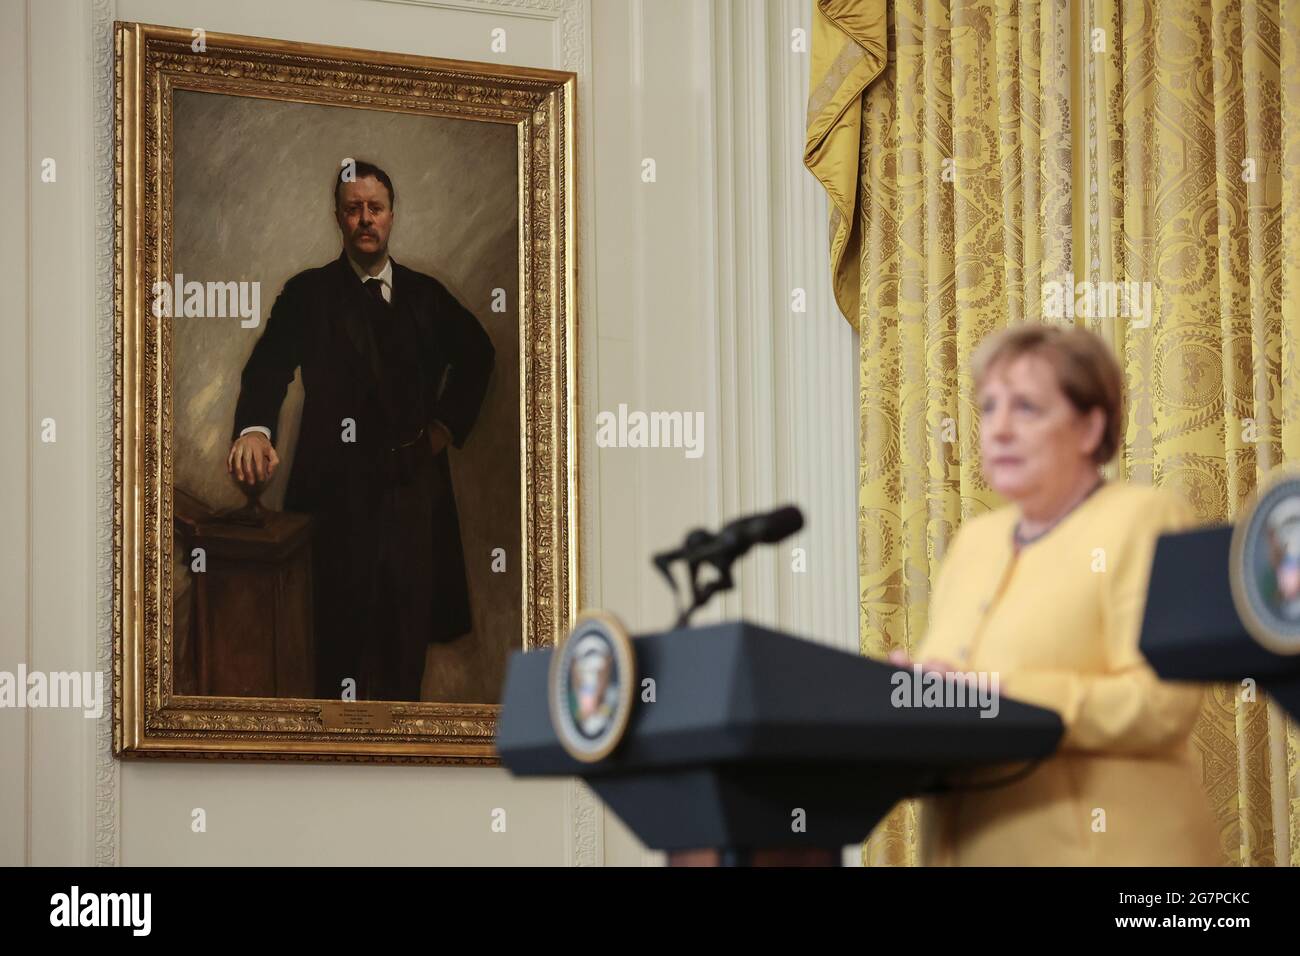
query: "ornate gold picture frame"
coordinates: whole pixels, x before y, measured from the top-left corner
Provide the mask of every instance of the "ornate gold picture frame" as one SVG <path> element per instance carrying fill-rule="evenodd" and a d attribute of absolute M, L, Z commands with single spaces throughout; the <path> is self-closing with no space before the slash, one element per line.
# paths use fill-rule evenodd
<path fill-rule="evenodd" d="M 511 251 L 514 274 L 481 280 L 510 315 L 510 342 L 502 338 L 503 318 L 470 301 L 470 310 L 494 330 L 497 362 L 489 392 L 500 420 L 517 422 L 517 437 L 501 428 L 467 437 L 452 422 L 447 456 L 510 446 L 509 502 L 485 498 L 479 477 L 456 484 L 469 503 L 493 500 L 490 516 L 461 513 L 470 576 L 505 573 L 518 600 L 517 629 L 475 613 L 475 639 L 497 641 L 504 651 L 558 644 L 576 614 L 578 590 L 574 152 L 576 76 L 570 73 L 418 57 L 119 22 L 115 27 L 115 268 L 113 685 L 114 753 L 123 757 L 218 758 L 496 765 L 494 738 L 499 698 L 396 700 L 218 691 L 226 658 L 221 614 L 206 605 L 236 585 L 197 589 L 194 615 L 182 634 L 175 624 L 178 591 L 214 571 L 182 535 L 208 535 L 235 510 L 204 512 L 178 483 L 178 460 L 201 462 L 205 482 L 214 469 L 199 453 L 225 456 L 239 367 L 215 368 L 214 349 L 194 338 L 197 320 L 158 305 L 162 285 L 184 289 L 177 265 L 213 236 L 227 236 L 226 249 L 275 237 L 269 247 L 314 266 L 310 252 L 295 248 L 300 223 L 268 220 L 219 189 L 197 228 L 195 214 L 218 164 L 195 167 L 212 149 L 188 149 L 179 130 L 196 128 L 194 116 L 227 117 L 213 141 L 243 157 L 240 175 L 256 176 L 269 157 L 242 149 L 240 137 L 267 130 L 317 129 L 319 115 L 386 124 L 435 123 L 442 143 L 462 143 L 464 168 L 477 167 L 473 143 L 504 141 L 514 171 L 506 198 L 518 218 L 493 227 Z M 424 172 L 393 175 L 388 191 L 397 225 L 440 215 L 462 223 L 475 194 L 444 180 L 430 187 Z M 269 584 L 263 609 L 273 633 L 301 602 L 302 580 L 287 570 Z M 515 512 L 516 535 L 497 549 L 473 540 L 476 526 Z M 240 340 L 238 323 L 201 328 L 248 351 L 266 324 Z M 264 308 L 244 325 L 257 327 L 285 282 L 288 268 L 268 276 Z M 206 445 L 188 432 L 207 413 L 225 422 Z M 270 681 L 283 688 L 302 687 L 281 675 L 286 663 L 271 650 Z M 275 513 L 251 496 L 241 515 Z M 421 189 L 448 206 L 421 207 Z M 412 258 L 394 251 L 395 270 Z M 392 293 L 401 296 L 405 279 L 400 272 Z M 234 281 L 247 277 L 222 273 L 208 278 Z M 215 375 L 195 389 L 194 375 Z M 320 181 L 321 209 L 331 200 Z M 318 110 L 304 120 L 294 110 Z M 267 581 L 263 567 L 250 580 Z"/>

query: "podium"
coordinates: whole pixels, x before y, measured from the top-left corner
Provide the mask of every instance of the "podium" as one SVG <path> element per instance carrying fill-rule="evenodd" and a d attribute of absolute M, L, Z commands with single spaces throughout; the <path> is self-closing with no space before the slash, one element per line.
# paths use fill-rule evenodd
<path fill-rule="evenodd" d="M 1064 729 L 1057 713 L 1000 696 L 996 716 L 983 716 L 976 707 L 899 706 L 897 687 L 908 671 L 741 621 L 633 637 L 636 664 L 635 700 L 620 746 L 601 760 L 586 763 L 568 755 L 553 727 L 548 704 L 548 674 L 555 649 L 516 652 L 510 660 L 496 745 L 504 766 L 518 777 L 579 776 L 652 849 L 668 851 L 674 863 L 713 850 L 719 864 L 786 863 L 799 859 L 838 863 L 842 846 L 863 840 L 900 799 L 941 790 L 952 773 L 1041 760 L 1055 751 Z"/>
<path fill-rule="evenodd" d="M 1254 678 L 1294 719 L 1300 719 L 1300 655 L 1278 654 L 1262 646 L 1250 633 L 1238 613 L 1231 586 L 1231 557 L 1233 525 L 1222 525 L 1160 536 L 1155 549 L 1139 648 L 1158 675 L 1165 679 L 1210 682 L 1237 681 L 1246 678 Z"/>

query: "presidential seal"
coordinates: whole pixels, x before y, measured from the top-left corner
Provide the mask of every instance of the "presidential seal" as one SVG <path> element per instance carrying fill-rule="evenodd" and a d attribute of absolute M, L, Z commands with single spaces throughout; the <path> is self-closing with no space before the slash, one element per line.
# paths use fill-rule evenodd
<path fill-rule="evenodd" d="M 566 641 L 553 655 L 549 678 L 550 715 L 557 736 L 567 752 L 577 760 L 590 763 L 603 759 L 617 747 L 626 729 L 631 712 L 636 681 L 634 652 L 631 640 L 622 624 L 614 616 L 601 612 L 585 612 L 578 620 Z"/>
<path fill-rule="evenodd" d="M 1246 508 L 1234 529 L 1229 572 L 1235 606 L 1245 627 L 1262 647 L 1279 654 L 1300 654 L 1300 470 L 1291 467 L 1274 470 L 1260 488 L 1254 502 Z"/>

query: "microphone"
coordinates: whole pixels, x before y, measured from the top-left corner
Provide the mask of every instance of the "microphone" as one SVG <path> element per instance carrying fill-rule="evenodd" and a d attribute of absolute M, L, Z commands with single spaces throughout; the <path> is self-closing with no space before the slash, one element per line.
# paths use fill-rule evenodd
<path fill-rule="evenodd" d="M 668 583 L 676 599 L 677 585 L 671 572 L 672 563 L 680 561 L 686 564 L 692 599 L 689 607 L 680 610 L 677 624 L 678 628 L 687 626 L 691 613 L 716 593 L 732 588 L 731 566 L 755 544 L 776 543 L 803 528 L 804 520 L 801 511 L 796 506 L 786 506 L 770 512 L 741 517 L 725 525 L 716 535 L 698 528 L 691 531 L 682 546 L 653 556 L 653 563 Z M 715 580 L 703 584 L 698 577 L 698 568 L 706 562 L 719 572 Z"/>
<path fill-rule="evenodd" d="M 699 542 L 693 548 L 689 538 L 686 549 L 688 559 L 708 562 L 716 566 L 721 563 L 730 564 L 743 555 L 755 544 L 776 543 L 802 529 L 804 521 L 801 511 L 796 506 L 786 506 L 770 512 L 741 517 L 724 526 L 717 535 L 707 542 Z"/>

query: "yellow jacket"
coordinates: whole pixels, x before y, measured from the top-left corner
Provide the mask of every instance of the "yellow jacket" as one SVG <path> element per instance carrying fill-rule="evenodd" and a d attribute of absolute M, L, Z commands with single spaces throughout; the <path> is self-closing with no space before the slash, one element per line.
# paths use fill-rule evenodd
<path fill-rule="evenodd" d="M 947 794 L 922 800 L 922 860 L 931 865 L 1218 865 L 1225 861 L 1201 782 L 1201 764 L 1189 741 L 1204 693 L 1198 685 L 1160 682 L 1137 649 L 1154 541 L 1160 533 L 1194 525 L 1194 515 L 1182 500 L 1163 490 L 1111 483 L 1099 489 L 1045 535 L 1014 554 L 1011 540 L 1018 510 L 1008 506 L 965 523 L 950 545 L 932 594 L 929 629 L 915 660 L 944 659 L 966 670 L 998 673 L 1001 696 L 1047 707 L 1061 714 L 1066 730 L 1059 751 L 1022 780 L 999 788 Z"/>

